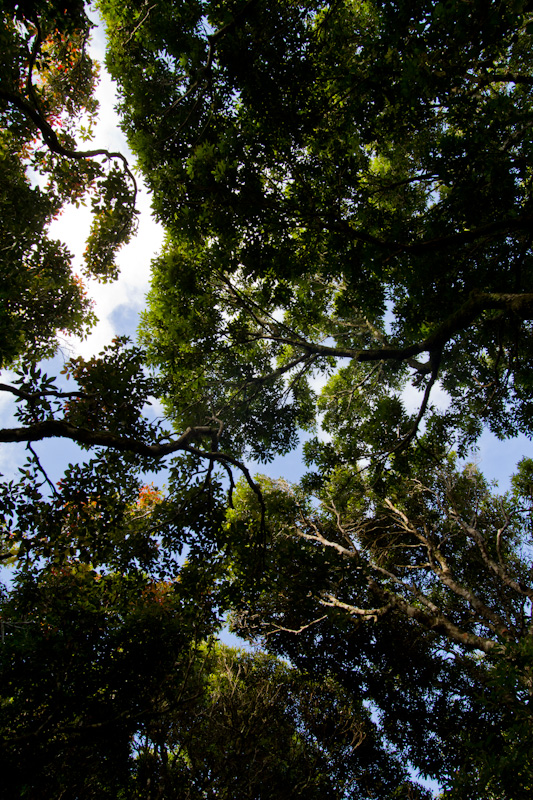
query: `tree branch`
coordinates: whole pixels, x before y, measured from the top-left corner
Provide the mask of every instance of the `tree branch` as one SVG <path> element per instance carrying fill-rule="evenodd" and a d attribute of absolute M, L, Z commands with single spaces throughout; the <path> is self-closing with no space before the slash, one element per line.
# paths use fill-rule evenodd
<path fill-rule="evenodd" d="M 506 585 L 521 595 L 533 600 L 533 590 L 529 588 L 522 583 L 513 579 L 502 565 L 497 563 L 489 556 L 482 536 L 477 529 L 465 522 L 455 510 L 452 512 L 454 518 L 459 525 L 467 534 L 472 539 L 476 542 L 483 560 L 489 569 Z M 497 547 L 499 550 L 499 538 L 501 538 L 501 528 L 497 533 Z"/>
<path fill-rule="evenodd" d="M 383 251 L 388 251 L 392 257 L 401 253 L 412 253 L 416 254 L 435 251 L 470 243 L 484 237 L 488 237 L 499 234 L 522 230 L 530 231 L 533 223 L 533 215 L 525 215 L 521 217 L 496 220 L 471 230 L 460 231 L 431 239 L 403 243 L 383 240 L 365 232 L 352 227 L 348 220 L 336 220 L 330 224 L 332 229 L 343 233 L 350 239 L 374 246 Z"/>
<path fill-rule="evenodd" d="M 305 630 L 327 618 L 327 614 L 315 619 L 308 623 L 303 625 L 299 629 L 294 629 L 281 626 L 274 623 L 270 623 L 270 627 L 273 628 L 262 635 L 267 638 L 278 633 L 283 632 L 291 633 L 297 635 L 301 633 Z"/>
<path fill-rule="evenodd" d="M 196 76 L 184 94 L 177 98 L 166 111 L 165 115 L 170 113 L 198 88 L 201 84 L 203 76 L 210 74 L 218 40 L 224 36 L 227 32 L 235 27 L 240 19 L 245 15 L 249 8 L 255 4 L 258 0 L 248 0 L 240 11 L 238 11 L 232 19 L 221 28 L 213 33 L 207 36 L 209 44 L 205 66 L 198 69 Z M 194 108 L 196 108 L 203 92 L 202 92 L 195 102 Z M 208 84 L 202 87 L 205 92 Z M 180 129 L 184 126 L 181 124 Z M 190 115 L 187 116 L 187 121 Z"/>
<path fill-rule="evenodd" d="M 410 603 L 399 595 L 389 591 L 371 579 L 369 579 L 369 587 L 408 617 L 416 621 L 428 630 L 433 630 L 462 645 L 472 649 L 477 649 L 488 654 L 499 648 L 499 644 L 492 640 L 461 629 L 441 613 L 438 609 L 432 613 Z"/>
<path fill-rule="evenodd" d="M 37 454 L 28 441 L 27 448 L 32 455 L 36 463 L 39 470 L 55 496 L 59 496 L 56 488 L 43 467 Z"/>
<path fill-rule="evenodd" d="M 0 442 L 30 442 L 53 438 L 65 438 L 90 447 L 102 447 L 130 453 L 157 460 L 177 452 L 183 451 L 202 459 L 217 462 L 226 467 L 230 465 L 238 469 L 244 476 L 257 498 L 261 509 L 261 522 L 260 526 L 261 540 L 263 546 L 266 535 L 265 519 L 266 509 L 260 487 L 253 479 L 246 465 L 233 456 L 217 450 L 203 450 L 190 444 L 199 439 L 208 438 L 212 442 L 220 436 L 221 428 L 220 424 L 216 428 L 210 425 L 189 427 L 178 439 L 165 443 L 160 442 L 151 444 L 126 436 L 122 436 L 106 430 L 96 431 L 78 427 L 64 420 L 49 419 L 24 428 L 0 429 Z"/>
<path fill-rule="evenodd" d="M 402 347 L 385 346 L 381 348 L 361 349 L 339 347 L 323 345 L 299 338 L 291 338 L 287 336 L 278 336 L 273 333 L 263 333 L 263 338 L 289 345 L 315 355 L 351 358 L 362 363 L 382 360 L 397 361 L 406 361 L 425 352 L 438 356 L 452 337 L 460 331 L 468 327 L 485 310 L 502 310 L 513 314 L 522 319 L 533 319 L 533 293 L 494 293 L 473 291 L 458 310 L 437 326 L 433 332 L 420 342 Z M 420 365 L 416 363 L 411 365 L 424 375 L 435 371 L 435 364 L 430 362 Z"/>
<path fill-rule="evenodd" d="M 96 396 L 94 393 L 76 392 L 78 391 L 64 392 L 56 390 L 48 390 L 29 393 L 23 390 L 8 384 L 0 383 L 0 391 L 8 392 L 19 398 L 31 403 L 35 399 L 46 397 L 54 397 L 58 399 L 80 398 L 85 399 L 89 399 Z"/>

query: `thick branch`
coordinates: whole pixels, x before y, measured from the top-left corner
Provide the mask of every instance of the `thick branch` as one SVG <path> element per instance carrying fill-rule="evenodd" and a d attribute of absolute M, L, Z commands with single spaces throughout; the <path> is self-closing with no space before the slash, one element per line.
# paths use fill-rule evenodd
<path fill-rule="evenodd" d="M 11 92 L 0 89 L 0 98 L 5 100 L 13 105 L 23 112 L 37 127 L 41 131 L 44 140 L 51 151 L 63 156 L 76 160 L 81 160 L 91 158 L 98 156 L 105 156 L 107 159 L 116 158 L 122 161 L 129 174 L 133 178 L 130 172 L 126 157 L 121 152 L 112 152 L 103 148 L 83 151 L 73 150 L 68 148 L 61 144 L 54 130 L 42 114 L 25 100 L 19 96 Z"/>
<path fill-rule="evenodd" d="M 209 439 L 216 444 L 221 431 L 221 426 L 215 427 L 209 425 L 190 427 L 177 439 L 165 443 L 161 441 L 151 444 L 126 436 L 122 436 L 106 430 L 96 431 L 75 426 L 64 420 L 51 419 L 25 427 L 0 430 L 0 442 L 30 442 L 53 438 L 65 438 L 86 446 L 99 446 L 159 460 L 176 452 L 183 451 L 212 462 L 217 462 L 225 466 L 231 465 L 240 470 L 258 499 L 261 510 L 261 534 L 264 538 L 265 528 L 264 522 L 266 511 L 262 494 L 259 486 L 253 479 L 247 467 L 235 457 L 217 450 L 204 450 L 190 444 L 204 438 Z"/>
<path fill-rule="evenodd" d="M 316 533 L 314 534 L 310 534 L 306 533 L 299 528 L 295 527 L 295 532 L 299 537 L 309 541 L 314 541 L 319 543 L 326 547 L 330 547 L 338 552 L 342 555 L 349 558 L 353 558 L 359 555 L 358 551 L 354 549 L 349 549 L 334 541 L 328 539 L 321 534 L 314 525 Z"/>
<path fill-rule="evenodd" d="M 368 584 L 370 589 L 384 600 L 383 606 L 366 609 L 344 602 L 329 594 L 319 601 L 321 605 L 325 606 L 341 608 L 353 616 L 368 620 L 377 621 L 378 617 L 386 615 L 395 609 L 404 615 L 418 622 L 422 627 L 442 634 L 452 641 L 471 649 L 480 650 L 488 654 L 500 646 L 497 642 L 461 629 L 439 611 L 433 612 L 414 605 L 398 595 L 385 589 L 369 577 Z"/>
<path fill-rule="evenodd" d="M 469 297 L 458 310 L 440 324 L 430 335 L 420 342 L 402 347 L 385 346 L 381 348 L 361 349 L 334 347 L 311 342 L 298 337 L 278 336 L 273 333 L 265 333 L 264 338 L 301 349 L 309 354 L 350 358 L 362 363 L 382 360 L 397 361 L 406 361 L 425 352 L 438 354 L 456 333 L 468 327 L 485 310 L 502 310 L 514 314 L 522 319 L 533 319 L 533 293 L 504 293 L 472 292 Z M 422 374 L 434 373 L 434 364 L 429 363 L 417 367 Z"/>
<path fill-rule="evenodd" d="M 338 230 L 352 240 L 372 245 L 383 251 L 389 252 L 393 256 L 404 252 L 416 254 L 440 250 L 474 242 L 482 238 L 504 233 L 522 230 L 530 231 L 533 221 L 533 216 L 527 215 L 521 217 L 496 220 L 471 230 L 459 231 L 443 236 L 425 240 L 405 243 L 382 240 L 365 232 L 352 227 L 347 220 L 336 220 L 331 226 L 334 230 Z"/>
<path fill-rule="evenodd" d="M 418 538 L 426 548 L 429 561 L 429 566 L 440 582 L 458 596 L 466 600 L 479 617 L 487 622 L 491 628 L 497 632 L 500 636 L 505 637 L 507 630 L 507 625 L 503 619 L 488 606 L 472 591 L 456 580 L 445 558 L 437 546 L 432 543 L 430 538 L 421 535 L 410 522 L 405 514 L 386 498 L 385 503 L 399 518 L 405 530 Z M 409 585 L 408 590 L 415 591 L 417 598 L 423 600 L 423 595 L 413 586 Z M 430 607 L 432 611 L 438 611 L 438 607 L 431 603 Z M 389 576 L 394 574 L 389 572 Z"/>
<path fill-rule="evenodd" d="M 119 152 L 110 151 L 104 148 L 81 151 L 68 148 L 61 144 L 56 133 L 38 108 L 33 106 L 23 98 L 11 92 L 0 89 L 0 97 L 17 108 L 34 123 L 41 133 L 44 141 L 50 151 L 67 158 L 79 161 L 102 156 L 107 160 L 117 159 L 122 162 L 124 171 L 132 183 L 133 189 L 133 196 L 130 208 L 134 209 L 138 191 L 137 182 L 124 155 Z"/>
<path fill-rule="evenodd" d="M 386 605 L 379 607 L 366 609 L 357 607 L 339 600 L 334 596 L 330 594 L 319 600 L 321 605 L 329 607 L 341 608 L 347 611 L 352 615 L 361 617 L 366 620 L 371 620 L 377 623 L 378 617 L 384 616 L 390 612 L 394 607 L 392 603 L 387 603 Z"/>
<path fill-rule="evenodd" d="M 66 438 L 81 444 L 91 446 L 101 446 L 122 451 L 126 451 L 156 459 L 162 458 L 177 451 L 187 449 L 191 441 L 204 436 L 209 436 L 218 433 L 218 429 L 208 426 L 197 426 L 193 428 L 189 428 L 176 440 L 166 443 L 149 444 L 133 438 L 116 434 L 106 430 L 99 431 L 78 427 L 64 420 L 57 420 L 51 419 L 25 427 L 0 430 L 0 442 L 25 442 L 38 441 L 50 438 Z M 207 452 L 201 451 L 206 456 Z"/>
<path fill-rule="evenodd" d="M 507 626 L 505 622 L 499 615 L 494 612 L 472 592 L 457 582 L 453 577 L 450 571 L 436 571 L 437 576 L 442 583 L 450 589 L 453 593 L 467 601 L 478 615 L 489 623 L 489 627 L 493 628 L 500 636 L 505 637 L 507 633 Z"/>
<path fill-rule="evenodd" d="M 352 615 L 368 620 L 375 620 L 395 609 L 415 620 L 424 627 L 442 633 L 451 640 L 469 648 L 479 649 L 487 653 L 500 645 L 492 640 L 461 629 L 443 614 L 439 608 L 414 584 L 405 582 L 393 572 L 373 563 L 369 562 L 361 567 L 364 571 L 369 589 L 384 601 L 382 606 L 365 609 L 343 601 L 331 594 L 326 594 L 318 601 L 324 606 L 342 608 Z M 449 570 L 432 568 L 436 575 L 451 591 L 467 600 L 472 606 L 501 636 L 505 636 L 506 628 L 505 623 L 473 594 L 455 581 Z M 295 533 L 301 538 L 319 542 L 324 546 L 332 547 L 345 557 L 353 558 L 359 555 L 357 550 L 351 551 L 323 536 L 314 526 L 315 534 L 306 534 L 295 526 Z M 417 604 L 410 602 L 398 592 L 389 590 L 371 576 L 372 572 L 377 573 L 414 597 Z M 389 502 L 389 507 L 399 515 L 406 530 L 411 530 L 411 526 L 406 516 Z"/>

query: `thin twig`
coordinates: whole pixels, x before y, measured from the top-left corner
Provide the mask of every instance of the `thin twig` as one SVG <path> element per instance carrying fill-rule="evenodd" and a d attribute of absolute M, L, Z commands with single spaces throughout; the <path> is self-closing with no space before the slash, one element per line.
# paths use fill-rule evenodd
<path fill-rule="evenodd" d="M 37 454 L 29 442 L 26 444 L 26 449 L 30 451 L 36 463 L 39 470 L 52 490 L 56 497 L 60 497 L 54 484 L 50 479 L 47 474 L 42 465 Z"/>

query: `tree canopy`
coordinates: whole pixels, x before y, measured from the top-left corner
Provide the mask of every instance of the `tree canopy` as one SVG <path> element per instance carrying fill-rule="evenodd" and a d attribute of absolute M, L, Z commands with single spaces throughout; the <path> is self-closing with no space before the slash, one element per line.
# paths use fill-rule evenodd
<path fill-rule="evenodd" d="M 26 443 L 29 459 L 19 478 L 1 485 L 3 561 L 15 568 L 16 580 L 1 601 L 3 697 L 0 724 L 15 797 L 226 798 L 427 798 L 415 775 L 433 779 L 449 800 L 524 800 L 532 794 L 532 460 L 520 452 L 509 492 L 499 493 L 475 466 L 475 444 L 486 429 L 502 440 L 532 434 L 533 8 L 526 0 L 425 2 L 276 0 L 99 1 L 108 36 L 107 67 L 118 85 L 122 125 L 167 236 L 156 259 L 137 346 L 119 336 L 96 357 L 70 359 L 60 376 L 48 376 L 37 359 L 52 349 L 57 328 L 79 330 L 91 320 L 67 253 L 47 236 L 50 219 L 62 206 L 91 192 L 95 222 L 87 245 L 87 269 L 105 279 L 113 277 L 113 255 L 130 235 L 135 218 L 135 180 L 123 154 L 77 148 L 84 113 L 95 114 L 94 69 L 84 48 L 91 27 L 81 2 L 66 16 L 60 3 L 3 4 L 1 113 L 4 123 L 6 281 L 4 365 L 19 359 L 17 380 L 0 386 L 17 403 L 17 425 L 0 430 L 0 441 Z M 55 485 L 35 442 L 73 439 L 86 454 Z M 268 462 L 293 450 L 303 437 L 305 474 L 300 481 L 255 475 L 250 462 Z M 215 643 L 228 613 L 232 629 L 259 649 L 238 653 Z M 164 405 L 164 419 L 149 413 L 154 397 Z"/>
<path fill-rule="evenodd" d="M 94 221 L 85 252 L 86 273 L 104 280 L 115 277 L 114 254 L 129 239 L 135 222 L 136 182 L 123 155 L 103 149 L 80 149 L 77 142 L 90 140 L 98 105 L 95 93 L 99 68 L 88 55 L 87 46 L 92 25 L 81 0 L 68 4 L 68 14 L 62 2 L 13 3 L 7 0 L 0 5 L 2 13 L 1 27 L 0 152 L 3 179 L 0 194 L 0 244 L 2 252 L 2 285 L 0 366 L 8 365 L 25 352 L 32 351 L 33 357 L 50 355 L 57 346 L 55 338 L 59 330 L 81 334 L 95 321 L 91 301 L 86 297 L 81 276 L 74 273 L 71 254 L 61 242 L 50 237 L 48 228 L 68 203 L 83 204 L 90 195 Z"/>

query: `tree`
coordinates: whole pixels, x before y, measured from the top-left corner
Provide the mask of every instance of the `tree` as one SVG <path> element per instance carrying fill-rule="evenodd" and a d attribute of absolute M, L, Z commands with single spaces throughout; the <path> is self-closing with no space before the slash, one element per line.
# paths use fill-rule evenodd
<path fill-rule="evenodd" d="M 521 462 L 512 496 L 497 497 L 474 467 L 459 464 L 486 425 L 501 438 L 531 432 L 531 109 L 533 20 L 528 2 L 368 3 L 264 0 L 135 4 L 126 0 L 101 0 L 109 37 L 108 66 L 120 86 L 123 126 L 154 196 L 155 212 L 168 234 L 158 259 L 141 336 L 146 353 L 117 339 L 96 359 L 70 361 L 65 373 L 78 384 L 69 391 L 30 363 L 22 365 L 17 382 L 1 388 L 17 398 L 19 427 L 0 430 L 0 441 L 26 443 L 31 457 L 20 481 L 3 487 L 5 560 L 15 560 L 23 576 L 56 564 L 101 572 L 111 581 L 153 582 L 156 595 L 169 580 L 197 613 L 205 601 L 211 615 L 202 636 L 231 608 L 236 628 L 290 661 L 295 673 L 268 659 L 216 660 L 211 687 L 222 700 L 222 710 L 204 702 L 185 736 L 181 705 L 159 714 L 148 682 L 146 726 L 121 728 L 121 774 L 174 796 L 185 774 L 192 780 L 190 796 L 205 790 L 204 775 L 215 775 L 216 792 L 235 791 L 235 773 L 220 762 L 220 733 L 228 724 L 226 678 L 236 717 L 261 718 L 266 697 L 280 733 L 273 763 L 263 759 L 265 741 L 253 730 L 258 762 L 275 783 L 286 767 L 298 782 L 326 753 L 331 765 L 311 790 L 385 797 L 418 791 L 398 767 L 398 758 L 440 781 L 451 798 L 531 796 L 530 715 L 531 624 L 530 537 L 531 463 Z M 325 703 L 332 721 L 345 702 L 351 720 L 370 727 L 371 784 L 342 785 L 335 758 L 345 758 L 346 739 L 318 738 L 314 708 L 305 710 L 305 691 Z M 304 445 L 309 472 L 298 486 L 253 478 L 245 462 L 288 452 L 304 429 L 317 434 Z M 60 436 L 97 451 L 88 463 L 70 466 L 60 487 L 53 486 L 31 443 Z M 143 513 L 133 511 L 149 470 L 159 470 L 163 458 L 172 458 L 168 491 Z M 167 421 L 155 422 L 143 411 L 154 395 L 165 403 Z M 406 411 L 405 389 L 421 393 L 417 412 Z M 450 400 L 444 410 L 431 402 L 438 383 Z M 195 759 L 200 739 L 214 745 L 206 761 Z M 45 741 L 48 749 L 72 722 L 63 720 Z M 282 681 L 278 707 L 265 674 Z M 238 791 L 262 792 L 244 773 Z M 188 547 L 187 568 L 180 569 L 176 556 Z M 131 742 L 139 746 L 137 766 L 131 764 Z M 315 690 L 331 686 L 331 702 Z M 28 106 L 10 98 L 12 113 Z"/>
<path fill-rule="evenodd" d="M 94 321 L 92 305 L 84 290 L 82 278 L 74 273 L 71 255 L 62 243 L 49 237 L 49 226 L 60 214 L 67 203 L 84 204 L 86 196 L 91 196 L 93 224 L 86 250 L 87 273 L 106 281 L 116 276 L 114 257 L 119 247 L 128 240 L 134 227 L 136 183 L 123 155 L 103 149 L 79 150 L 75 139 L 89 140 L 98 105 L 94 93 L 97 80 L 97 67 L 86 52 L 92 24 L 86 14 L 83 2 L 71 3 L 66 11 L 62 2 L 44 1 L 27 3 L 2 2 L 1 52 L 0 70 L 2 77 L 0 96 L 2 188 L 0 193 L 2 266 L 2 284 L 0 366 L 7 366 L 23 353 L 29 352 L 36 358 L 53 353 L 57 346 L 55 338 L 60 329 L 81 335 Z"/>
<path fill-rule="evenodd" d="M 321 664 L 330 669 L 351 618 L 388 635 L 400 616 L 405 637 L 423 637 L 422 662 L 443 650 L 462 668 L 442 663 L 438 686 L 447 674 L 467 706 L 456 720 L 446 714 L 435 740 L 456 737 L 445 758 L 423 754 L 415 706 L 410 703 L 410 744 L 392 723 L 393 696 L 387 692 L 389 734 L 423 771 L 450 782 L 465 756 L 458 720 L 469 719 L 471 742 L 476 742 L 475 714 L 496 734 L 503 721 L 492 700 L 480 707 L 475 694 L 490 684 L 489 698 L 497 697 L 497 665 L 510 664 L 507 647 L 528 648 L 531 591 L 527 563 L 521 560 L 528 530 L 509 500 L 495 500 L 476 471 L 457 472 L 442 441 L 466 455 L 486 425 L 501 438 L 531 432 L 530 337 L 531 198 L 530 194 L 531 10 L 527 3 L 488 4 L 252 2 L 165 4 L 135 13 L 130 3 L 101 3 L 110 32 L 109 68 L 122 87 L 124 126 L 152 189 L 156 214 L 168 230 L 166 246 L 157 261 L 142 335 L 150 360 L 164 372 L 167 408 L 178 430 L 216 418 L 224 424 L 218 443 L 222 450 L 266 460 L 291 448 L 300 429 L 314 426 L 318 411 L 330 444 L 316 439 L 305 446 L 308 465 L 315 468 L 298 489 L 262 486 L 264 505 L 257 518 L 270 520 L 272 560 L 264 595 L 247 591 L 246 612 L 276 642 L 275 631 L 295 638 L 289 657 L 299 664 L 324 645 L 306 630 L 323 618 L 342 619 Z M 232 544 L 234 548 L 256 536 L 248 496 Z M 526 778 L 499 786 L 506 796 L 528 796 L 531 782 Z M 420 392 L 419 410 L 409 415 L 401 394 L 407 386 Z M 432 390 L 438 382 L 450 399 L 445 411 L 431 405 Z M 522 671 L 510 704 L 530 718 L 518 688 L 526 678 Z M 315 492 L 323 512 L 290 498 Z M 479 779 L 477 792 L 489 791 L 499 769 Z M 316 398 L 308 379 L 318 374 L 327 383 Z M 434 702 L 441 708 L 446 692 L 441 687 Z M 245 574 L 248 554 L 244 543 L 241 569 Z M 434 686 L 421 690 L 427 705 Z M 420 730 L 431 730 L 428 713 Z M 486 653 L 479 663 L 470 653 Z"/>
<path fill-rule="evenodd" d="M 129 784 L 131 768 L 131 740 L 146 720 L 161 716 L 161 706 L 171 696 L 185 690 L 188 669 L 195 656 L 195 636 L 207 627 L 201 616 L 188 613 L 179 594 L 179 587 L 158 585 L 140 575 L 106 575 L 76 560 L 43 570 L 37 575 L 24 574 L 8 602 L 3 604 L 2 687 L 2 762 L 5 778 L 3 790 L 5 797 L 117 797 Z"/>
<path fill-rule="evenodd" d="M 304 3 L 258 2 L 159 5 L 145 14 L 126 3 L 101 3 L 109 23 L 108 66 L 122 87 L 124 127 L 154 194 L 154 209 L 168 231 L 167 246 L 155 266 L 154 285 L 145 324 L 145 338 L 155 363 L 162 365 L 179 389 L 168 401 L 180 425 L 205 417 L 206 409 L 224 419 L 231 447 L 247 447 L 256 457 L 292 445 L 295 428 L 314 419 L 306 378 L 347 362 L 331 383 L 353 400 L 351 411 L 342 415 L 353 430 L 354 418 L 384 419 L 379 409 L 408 382 L 423 394 L 418 415 L 402 415 L 399 404 L 381 446 L 383 454 L 406 446 L 417 434 L 423 417 L 431 425 L 430 395 L 437 380 L 451 398 L 445 421 L 471 445 L 484 424 L 503 437 L 530 430 L 529 342 L 532 299 L 529 289 L 531 203 L 529 190 L 531 69 L 528 7 L 518 1 L 494 7 L 483 0 L 475 4 Z M 363 457 L 365 431 L 357 431 Z"/>
<path fill-rule="evenodd" d="M 120 464 L 89 464 L 84 471 L 74 466 L 58 488 L 60 497 L 38 497 L 43 486 L 29 470 L 25 518 L 20 505 L 8 538 L 22 565 L 13 589 L 1 602 L 1 685 L 0 724 L 5 797 L 149 798 L 244 797 L 255 798 L 310 797 L 396 797 L 399 785 L 419 798 L 427 797 L 376 735 L 369 710 L 354 702 L 333 677 L 317 681 L 266 654 L 240 653 L 216 646 L 211 635 L 219 628 L 220 573 L 214 560 L 206 567 L 207 545 L 199 546 L 203 519 L 207 539 L 216 529 L 216 509 L 209 521 L 205 492 L 194 523 L 194 535 L 185 563 L 176 563 L 176 555 L 185 538 L 186 519 L 172 520 L 178 503 L 147 484 L 127 503 L 124 469 L 119 487 Z M 170 541 L 172 522 L 182 534 Z M 115 483 L 115 492 L 103 482 L 107 474 Z M 183 505 L 183 480 L 176 482 Z"/>
<path fill-rule="evenodd" d="M 229 455 L 268 458 L 293 446 L 298 430 L 316 423 L 315 397 L 307 381 L 312 372 L 327 376 L 340 364 L 318 402 L 330 425 L 343 425 L 350 458 L 389 459 L 415 440 L 423 420 L 436 437 L 457 438 L 463 452 L 475 441 L 484 421 L 501 436 L 529 431 L 528 345 L 530 332 L 528 149 L 530 145 L 527 113 L 530 84 L 528 8 L 510 3 L 495 12 L 482 1 L 472 19 L 470 7 L 364 5 L 263 4 L 255 1 L 234 5 L 166 5 L 141 12 L 124 3 L 101 4 L 109 23 L 109 65 L 122 88 L 124 125 L 154 192 L 155 211 L 168 229 L 167 245 L 155 266 L 154 287 L 144 333 L 150 359 L 164 371 L 167 406 L 178 431 L 192 428 Z M 407 384 L 423 393 L 418 414 L 407 414 L 399 393 Z M 447 390 L 451 403 L 445 414 L 431 408 L 431 391 L 437 381 Z M 461 36 L 450 32 L 461 22 Z"/>
<path fill-rule="evenodd" d="M 369 711 L 355 705 L 334 679 L 314 681 L 271 656 L 215 648 L 206 658 L 206 685 L 195 710 L 184 719 L 182 707 L 159 724 L 148 726 L 139 744 L 138 796 L 147 797 L 143 773 L 153 776 L 157 774 L 171 797 L 263 798 L 294 797 L 396 797 L 399 788 L 424 798 L 427 794 L 410 780 L 405 769 L 388 754 L 374 734 Z"/>
<path fill-rule="evenodd" d="M 228 519 L 234 555 L 242 551 L 232 582 L 241 588 L 241 600 L 235 604 L 235 629 L 300 667 L 319 675 L 328 668 L 355 697 L 370 697 L 379 713 L 383 733 L 424 774 L 454 788 L 453 797 L 485 797 L 492 789 L 498 797 L 527 797 L 532 782 L 528 752 L 531 726 L 531 563 L 530 505 L 515 497 L 495 496 L 472 464 L 457 472 L 450 458 L 447 467 L 419 464 L 419 475 L 409 480 L 392 470 L 380 484 L 370 484 L 358 472 L 339 467 L 314 499 L 307 484 L 296 486 L 263 478 L 261 485 L 270 534 L 265 572 L 260 586 L 247 578 L 245 545 L 262 515 L 247 487 L 242 486 Z M 532 469 L 528 460 L 523 462 L 515 484 Z"/>

